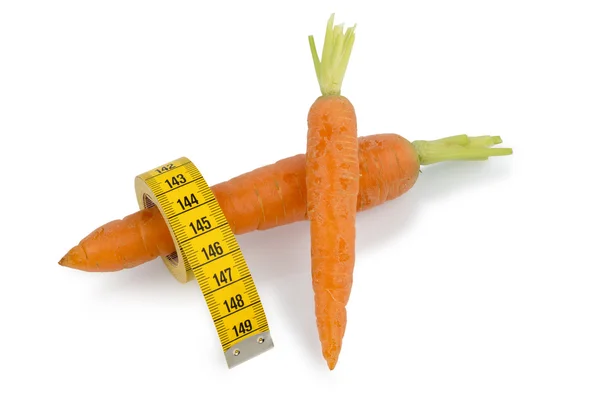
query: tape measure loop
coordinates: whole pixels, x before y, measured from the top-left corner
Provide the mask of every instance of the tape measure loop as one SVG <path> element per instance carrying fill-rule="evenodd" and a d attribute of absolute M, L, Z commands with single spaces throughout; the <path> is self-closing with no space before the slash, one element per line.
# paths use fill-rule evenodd
<path fill-rule="evenodd" d="M 202 291 L 218 334 L 229 369 L 274 347 L 264 310 L 250 272 L 233 233 L 212 191 L 195 165 L 186 156 L 171 162 L 160 166 L 136 177 L 135 188 L 140 209 L 158 207 L 168 226 L 177 251 L 161 259 L 171 273 L 181 284 L 195 279 Z"/>

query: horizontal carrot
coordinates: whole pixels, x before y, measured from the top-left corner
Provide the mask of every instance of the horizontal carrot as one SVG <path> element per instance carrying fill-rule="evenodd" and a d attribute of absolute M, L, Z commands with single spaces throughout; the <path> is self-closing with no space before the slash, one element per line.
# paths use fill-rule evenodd
<path fill-rule="evenodd" d="M 400 196 L 412 188 L 418 178 L 420 166 L 454 160 L 484 160 L 489 157 L 513 154 L 511 148 L 491 148 L 502 141 L 496 136 L 469 137 L 462 135 L 431 141 L 420 140 L 412 142 L 397 134 L 377 134 L 359 138 L 359 193 L 357 199 L 357 211 L 364 211 Z M 234 234 L 239 235 L 307 220 L 305 154 L 299 154 L 256 169 L 215 185 L 211 188 Z M 175 252 L 175 245 L 166 224 L 157 208 L 152 208 L 135 212 L 122 219 L 109 222 L 94 230 L 69 251 L 58 263 L 63 266 L 90 272 L 110 272 L 139 266 L 160 256 L 166 256 Z"/>

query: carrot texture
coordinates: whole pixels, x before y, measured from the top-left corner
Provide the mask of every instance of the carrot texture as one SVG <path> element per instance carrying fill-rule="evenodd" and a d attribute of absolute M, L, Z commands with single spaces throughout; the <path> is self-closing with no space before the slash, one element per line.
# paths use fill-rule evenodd
<path fill-rule="evenodd" d="M 359 191 L 359 164 L 357 126 L 357 117 L 352 103 L 341 94 L 341 85 L 354 41 L 354 27 L 348 28 L 344 33 L 342 25 L 333 26 L 333 14 L 328 21 L 321 60 L 317 55 L 313 38 L 309 37 L 317 77 L 322 95 L 313 102 L 308 114 L 308 124 L 306 162 L 307 206 L 311 239 L 311 269 L 317 327 L 323 355 L 330 370 L 334 369 L 340 353 L 347 320 L 346 306 L 349 300 L 352 285 L 355 260 L 355 244 L 356 232 L 355 223 L 357 208 L 356 201 Z"/>
<path fill-rule="evenodd" d="M 432 141 L 419 140 L 412 142 L 397 134 L 377 134 L 359 137 L 359 193 L 356 200 L 357 211 L 364 211 L 399 197 L 411 189 L 418 179 L 420 166 L 452 160 L 484 160 L 488 157 L 512 154 L 511 148 L 489 148 L 501 142 L 500 138 L 491 136 L 471 137 L 460 135 Z M 305 154 L 298 154 L 258 168 L 212 186 L 212 190 L 234 234 L 239 235 L 307 220 Z M 157 207 L 137 211 L 121 219 L 111 221 L 99 227 L 86 236 L 59 261 L 60 265 L 88 272 L 113 272 L 142 265 L 160 256 L 166 256 L 175 252 L 175 247 L 166 224 Z"/>
<path fill-rule="evenodd" d="M 98 228 L 82 239 L 78 245 L 74 247 L 60 260 L 59 264 L 72 267 L 86 271 L 111 272 L 133 267 L 158 257 L 170 254 L 175 250 L 172 238 L 167 226 L 160 212 L 155 206 L 129 215 L 122 219 L 112 221 Z"/>

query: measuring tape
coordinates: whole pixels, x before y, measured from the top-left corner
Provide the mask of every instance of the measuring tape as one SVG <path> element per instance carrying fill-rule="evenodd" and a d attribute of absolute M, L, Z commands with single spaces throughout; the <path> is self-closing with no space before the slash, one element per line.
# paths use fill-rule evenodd
<path fill-rule="evenodd" d="M 256 288 L 239 246 L 223 213 L 213 193 L 198 170 L 189 159 L 184 157 L 160 166 L 136 177 L 135 188 L 140 209 L 158 206 L 176 246 L 176 252 L 161 258 L 173 276 L 179 281 L 184 283 L 195 277 L 205 298 L 221 343 L 228 367 L 233 367 L 272 348 L 273 343 L 265 314 Z"/>

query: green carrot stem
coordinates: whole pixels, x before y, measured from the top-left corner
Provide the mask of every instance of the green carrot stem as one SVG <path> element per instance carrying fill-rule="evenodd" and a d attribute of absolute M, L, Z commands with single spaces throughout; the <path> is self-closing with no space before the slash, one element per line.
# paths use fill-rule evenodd
<path fill-rule="evenodd" d="M 334 14 L 331 14 L 327 24 L 322 52 L 320 60 L 316 48 L 314 38 L 311 34 L 308 38 L 314 66 L 321 92 L 324 96 L 331 95 L 340 95 L 342 84 L 354 43 L 356 25 L 349 28 L 348 27 L 344 33 L 343 24 L 333 26 Z"/>
<path fill-rule="evenodd" d="M 466 135 L 457 135 L 431 141 L 417 140 L 412 143 L 418 154 L 419 160 L 421 165 L 428 165 L 448 161 L 477 161 L 486 160 L 490 157 L 499 156 L 511 155 L 513 152 L 511 148 L 490 148 L 495 144 L 503 143 L 499 136 L 485 136 L 469 137 Z"/>
<path fill-rule="evenodd" d="M 479 136 L 477 137 L 473 137 L 469 138 L 469 147 L 488 147 L 493 146 L 493 145 L 502 143 L 501 137 L 497 136 Z"/>
<path fill-rule="evenodd" d="M 465 145 L 469 144 L 469 138 L 466 134 L 463 134 L 459 135 L 451 136 L 431 141 L 430 142 L 431 144 L 450 145 Z"/>

